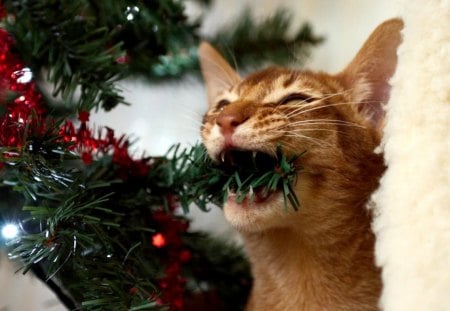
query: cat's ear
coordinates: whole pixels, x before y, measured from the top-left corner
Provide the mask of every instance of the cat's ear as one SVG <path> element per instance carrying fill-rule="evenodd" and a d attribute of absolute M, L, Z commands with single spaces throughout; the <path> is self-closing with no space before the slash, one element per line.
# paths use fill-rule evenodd
<path fill-rule="evenodd" d="M 207 89 L 208 99 L 210 106 L 218 94 L 228 89 L 240 81 L 241 79 L 239 75 L 215 49 L 207 42 L 202 42 L 199 47 L 198 51 L 201 69 Z"/>
<path fill-rule="evenodd" d="M 388 101 L 390 94 L 390 88 L 389 81 L 395 71 L 397 63 L 397 49 L 401 41 L 401 31 L 403 27 L 403 22 L 399 19 L 391 19 L 378 26 L 369 37 L 352 61 L 337 77 L 342 81 L 345 86 L 352 94 L 352 99 L 355 103 L 358 110 L 365 117 L 371 120 L 376 127 L 380 127 L 383 122 L 384 116 L 384 109 L 383 105 Z"/>

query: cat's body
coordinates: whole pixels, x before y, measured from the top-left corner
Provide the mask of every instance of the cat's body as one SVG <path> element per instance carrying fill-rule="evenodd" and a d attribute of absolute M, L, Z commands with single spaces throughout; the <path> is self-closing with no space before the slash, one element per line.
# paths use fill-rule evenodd
<path fill-rule="evenodd" d="M 396 62 L 396 48 L 400 41 L 401 20 L 391 20 L 380 26 L 369 39 L 350 65 L 342 72 L 336 75 L 286 69 L 276 67 L 257 72 L 242 80 L 211 46 L 203 44 L 200 49 L 202 69 L 207 86 L 210 108 L 204 119 L 202 138 L 210 156 L 220 162 L 230 150 L 260 151 L 274 156 L 279 143 L 287 155 L 305 153 L 297 162 L 301 167 L 294 188 L 301 204 L 300 211 L 284 210 L 283 195 L 279 191 L 253 201 L 236 202 L 232 193 L 223 207 L 226 219 L 241 232 L 251 263 L 254 282 L 247 310 L 376 310 L 381 287 L 380 273 L 374 262 L 374 237 L 370 229 L 371 218 L 366 205 L 384 170 L 382 155 L 373 153 L 379 143 L 383 112 L 381 104 L 386 101 L 389 89 L 387 81 L 394 71 Z"/>

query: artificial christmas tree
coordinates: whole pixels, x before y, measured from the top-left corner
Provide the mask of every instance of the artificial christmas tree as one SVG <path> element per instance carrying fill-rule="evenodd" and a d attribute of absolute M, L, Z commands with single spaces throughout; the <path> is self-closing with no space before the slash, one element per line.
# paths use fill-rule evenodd
<path fill-rule="evenodd" d="M 188 231 L 189 220 L 176 211 L 180 205 L 186 213 L 191 202 L 206 210 L 206 203 L 222 201 L 228 186 L 240 191 L 242 199 L 250 189 L 264 184 L 285 189 L 286 201 L 297 208 L 298 203 L 289 188 L 294 174 L 299 168 L 292 165 L 295 159 L 287 159 L 280 153 L 274 166 L 262 168 L 256 163 L 242 175 L 234 172 L 235 168 L 223 168 L 209 161 L 201 145 L 185 151 L 175 147 L 162 157 L 133 157 L 129 150 L 130 143 L 126 136 L 116 137 L 113 128 L 93 128 L 89 121 L 90 110 L 101 108 L 108 110 L 125 101 L 115 83 L 131 75 L 143 75 L 152 79 L 175 77 L 196 67 L 197 24 L 189 23 L 183 13 L 183 4 L 177 1 L 142 1 L 137 5 L 129 1 L 98 3 L 79 1 L 68 3 L 61 1 L 5 1 L 0 7 L 3 28 L 0 32 L 0 207 L 3 224 L 16 224 L 20 229 L 18 236 L 8 242 L 12 257 L 22 260 L 24 273 L 31 269 L 48 283 L 68 308 L 129 310 L 158 309 L 183 310 L 205 302 L 225 310 L 237 310 L 244 305 L 251 282 L 246 261 L 239 249 L 202 233 Z M 293 44 L 282 37 L 289 23 L 281 13 L 259 27 L 274 30 L 267 36 L 260 30 L 255 38 L 230 35 L 227 39 L 222 35 L 212 41 L 231 47 L 239 47 L 239 38 L 258 46 L 258 42 Z M 321 41 L 312 35 L 309 27 L 305 26 L 295 38 L 297 44 L 307 47 Z M 44 81 L 52 85 L 50 95 L 41 90 Z M 248 17 L 243 20 L 246 27 L 256 27 Z M 279 58 L 281 49 L 273 49 L 270 54 Z M 238 26 L 235 31 L 240 34 L 243 28 Z"/>

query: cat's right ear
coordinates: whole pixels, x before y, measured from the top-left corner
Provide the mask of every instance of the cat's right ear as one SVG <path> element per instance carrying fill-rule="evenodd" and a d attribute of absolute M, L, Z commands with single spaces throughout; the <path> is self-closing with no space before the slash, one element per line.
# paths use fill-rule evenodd
<path fill-rule="evenodd" d="M 384 104 L 386 104 L 390 95 L 390 86 L 389 81 L 395 71 L 397 63 L 397 49 L 402 40 L 402 36 L 401 31 L 403 27 L 403 21 L 399 19 L 392 19 L 383 23 L 374 30 L 350 64 L 337 76 L 346 88 L 351 91 L 353 97 L 353 101 L 359 105 L 354 105 L 361 114 L 374 124 L 376 128 L 380 129 L 382 125 L 384 117 Z"/>
<path fill-rule="evenodd" d="M 212 105 L 218 94 L 230 88 L 241 80 L 240 76 L 238 74 L 216 50 L 207 42 L 202 42 L 199 47 L 198 51 L 201 69 L 207 89 L 208 101 L 210 105 Z"/>

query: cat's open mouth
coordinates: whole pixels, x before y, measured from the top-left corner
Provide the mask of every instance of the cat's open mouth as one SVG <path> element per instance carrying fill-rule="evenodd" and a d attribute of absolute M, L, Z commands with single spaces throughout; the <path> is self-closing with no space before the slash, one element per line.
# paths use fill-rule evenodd
<path fill-rule="evenodd" d="M 266 153 L 258 151 L 245 150 L 239 149 L 227 149 L 220 153 L 219 158 L 222 168 L 229 171 L 238 171 L 242 182 L 245 183 L 247 178 L 257 175 L 262 176 L 267 172 L 273 171 L 276 167 L 278 162 L 277 158 Z M 229 198 L 232 199 L 238 203 L 261 203 L 267 200 L 273 194 L 279 190 L 277 189 L 270 189 L 265 185 L 257 185 L 249 190 L 246 195 L 242 195 L 235 189 L 233 187 L 229 188 Z"/>
<path fill-rule="evenodd" d="M 274 157 L 266 153 L 258 151 L 254 151 L 235 149 L 228 149 L 221 152 L 219 156 L 222 165 L 230 167 L 238 168 L 244 170 L 249 170 L 266 171 L 274 169 L 277 163 L 277 159 Z"/>

